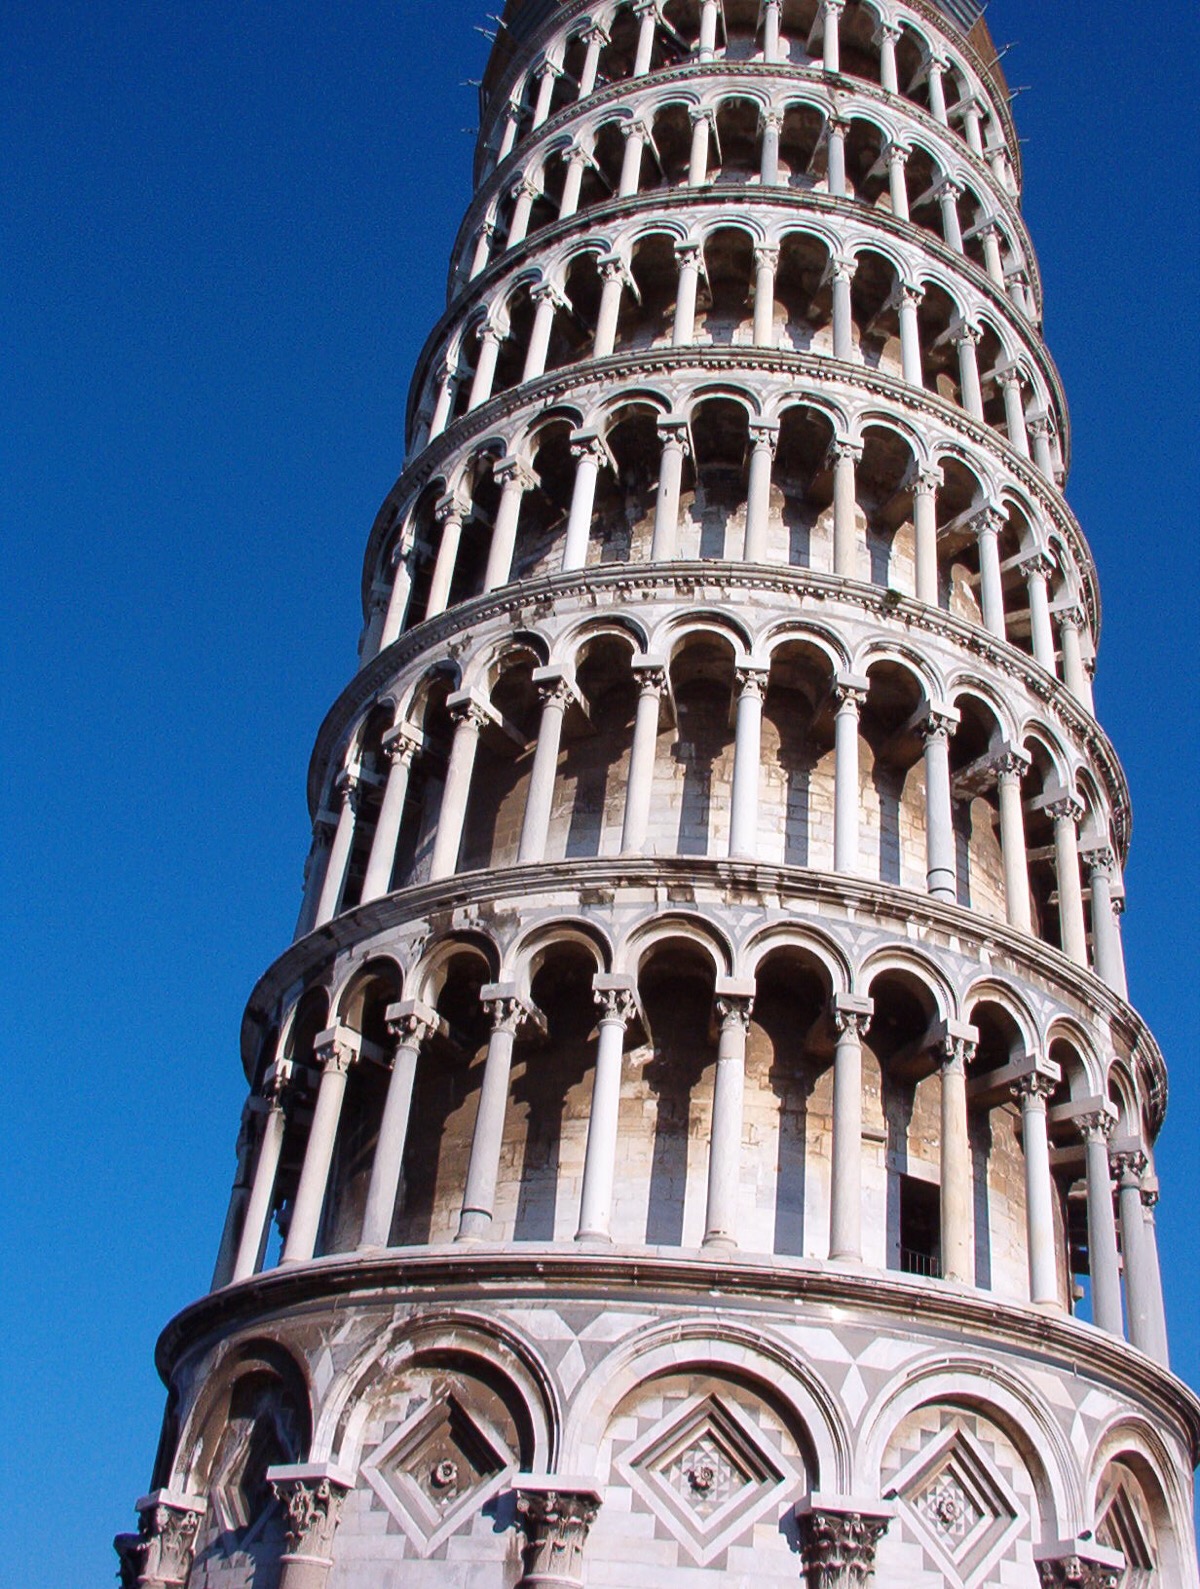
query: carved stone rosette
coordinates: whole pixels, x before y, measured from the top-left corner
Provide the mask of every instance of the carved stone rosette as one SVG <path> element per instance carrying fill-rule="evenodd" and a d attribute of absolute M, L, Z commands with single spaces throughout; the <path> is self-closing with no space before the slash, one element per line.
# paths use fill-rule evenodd
<path fill-rule="evenodd" d="M 517 1589 L 583 1589 L 582 1558 L 589 1531 L 598 1513 L 601 1502 L 599 1492 L 588 1488 L 563 1488 L 517 1485 L 517 1510 L 526 1533 L 525 1570 Z"/>
<path fill-rule="evenodd" d="M 193 1561 L 196 1541 L 205 1511 L 205 1503 L 197 1497 L 172 1496 L 165 1492 L 157 1492 L 138 1504 L 140 1523 L 138 1533 L 117 1536 L 114 1545 L 119 1558 L 119 1573 L 122 1589 L 169 1589 L 186 1584 Z"/>
<path fill-rule="evenodd" d="M 816 1501 L 798 1510 L 803 1562 L 809 1589 L 871 1589 L 877 1548 L 891 1521 L 891 1514 L 854 1509 L 842 1509 L 827 1503 Z"/>

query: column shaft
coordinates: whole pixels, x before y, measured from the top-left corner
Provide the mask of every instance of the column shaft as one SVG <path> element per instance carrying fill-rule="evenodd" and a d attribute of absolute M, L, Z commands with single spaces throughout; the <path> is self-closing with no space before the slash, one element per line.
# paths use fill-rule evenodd
<path fill-rule="evenodd" d="M 936 491 L 942 480 L 940 471 L 923 470 L 918 473 L 914 488 L 914 526 L 917 599 L 932 606 L 939 605 L 938 539 L 936 509 Z"/>
<path fill-rule="evenodd" d="M 931 897 L 953 903 L 957 897 L 957 873 L 949 756 L 949 728 L 941 718 L 929 718 L 925 730 L 927 886 Z"/>
<path fill-rule="evenodd" d="M 1039 556 L 1026 563 L 1026 575 L 1033 645 L 1035 660 L 1051 674 L 1056 674 L 1055 644 L 1049 606 L 1047 583 L 1049 569 L 1047 561 Z"/>
<path fill-rule="evenodd" d="M 456 870 L 460 851 L 475 758 L 484 715 L 472 702 L 460 715 L 455 730 L 448 762 L 430 867 L 430 881 L 436 881 L 449 876 Z"/>
<path fill-rule="evenodd" d="M 923 388 L 924 380 L 919 327 L 918 306 L 923 294 L 923 289 L 902 285 L 899 292 L 898 313 L 903 375 L 905 380 L 915 387 Z"/>
<path fill-rule="evenodd" d="M 676 251 L 679 262 L 679 272 L 672 337 L 674 347 L 690 345 L 694 339 L 696 306 L 700 264 L 700 253 L 697 245 L 689 245 Z"/>
<path fill-rule="evenodd" d="M 889 177 L 889 191 L 893 213 L 900 221 L 910 221 L 910 207 L 907 183 L 907 170 L 908 150 L 900 146 L 892 145 L 886 155 Z"/>
<path fill-rule="evenodd" d="M 705 1246 L 736 1247 L 736 1222 L 744 1110 L 745 1050 L 751 1003 L 747 997 L 717 1000 L 720 1030 L 714 1091 L 708 1177 Z"/>
<path fill-rule="evenodd" d="M 525 492 L 533 482 L 532 473 L 513 461 L 505 471 L 505 465 L 496 465 L 492 477 L 503 485 L 493 527 L 484 579 L 484 590 L 489 592 L 507 584 L 510 579 L 522 504 Z"/>
<path fill-rule="evenodd" d="M 834 1017 L 838 1033 L 834 1062 L 832 1141 L 832 1170 L 829 1255 L 835 1261 L 862 1263 L 862 1131 L 863 1121 L 861 1036 L 866 1017 L 856 1013 L 839 1013 Z"/>
<path fill-rule="evenodd" d="M 1061 936 L 1063 952 L 1085 971 L 1088 967 L 1087 942 L 1078 846 L 1078 827 L 1079 808 L 1067 800 L 1048 809 L 1054 820 L 1054 836 Z"/>
<path fill-rule="evenodd" d="M 755 345 L 761 348 L 772 348 L 775 344 L 775 285 L 778 250 L 771 248 L 763 248 L 755 250 L 755 290 L 753 334 Z"/>
<path fill-rule="evenodd" d="M 383 799 L 373 838 L 361 899 L 363 904 L 384 896 L 389 892 L 407 795 L 412 759 L 417 747 L 414 739 L 404 736 L 392 742 L 387 748 L 389 771 Z"/>
<path fill-rule="evenodd" d="M 596 484 L 601 464 L 605 459 L 604 445 L 596 438 L 572 443 L 572 454 L 577 464 L 572 500 L 565 539 L 562 568 L 563 573 L 577 571 L 585 566 L 590 541 Z"/>
<path fill-rule="evenodd" d="M 1120 1153 L 1116 1160 L 1118 1179 L 1118 1203 L 1120 1214 L 1121 1248 L 1124 1266 L 1126 1312 L 1130 1341 L 1137 1348 L 1152 1355 L 1154 1344 L 1151 1323 L 1151 1279 L 1147 1257 L 1141 1183 L 1146 1165 L 1145 1155 L 1138 1153 Z"/>
<path fill-rule="evenodd" d="M 286 1264 L 309 1261 L 313 1258 L 323 1208 L 352 1055 L 340 1044 L 333 1044 L 325 1051 L 317 1098 L 282 1262 Z"/>
<path fill-rule="evenodd" d="M 834 464 L 834 573 L 851 580 L 858 577 L 859 548 L 856 514 L 856 466 L 862 451 L 861 446 L 845 443 L 835 443 L 833 448 Z"/>
<path fill-rule="evenodd" d="M 941 1236 L 943 1277 L 970 1285 L 974 1278 L 972 1270 L 970 1149 L 967 1098 L 965 1045 L 956 1041 L 949 1044 L 941 1070 Z"/>
<path fill-rule="evenodd" d="M 744 669 L 737 673 L 739 691 L 736 710 L 735 749 L 731 803 L 730 858 L 756 859 L 760 777 L 762 714 L 766 675 L 756 670 Z"/>
<path fill-rule="evenodd" d="M 651 807 L 656 756 L 661 695 L 666 683 L 665 672 L 657 667 L 641 670 L 641 687 L 636 711 L 629 765 L 626 801 L 622 838 L 622 854 L 641 854 L 645 849 Z"/>
<path fill-rule="evenodd" d="M 689 450 L 685 426 L 679 425 L 659 432 L 663 443 L 651 549 L 651 562 L 674 560 L 676 551 L 683 466 Z"/>
<path fill-rule="evenodd" d="M 767 550 L 771 494 L 772 468 L 779 431 L 774 427 L 751 428 L 752 449 L 749 470 L 748 495 L 743 557 L 745 562 L 758 564 L 767 562 Z"/>
<path fill-rule="evenodd" d="M 704 112 L 693 113 L 692 137 L 689 164 L 688 185 L 693 188 L 707 183 L 708 173 L 710 135 L 710 117 Z"/>
<path fill-rule="evenodd" d="M 860 816 L 859 723 L 861 705 L 866 699 L 866 689 L 839 686 L 834 688 L 839 702 L 835 718 L 835 794 L 834 867 L 842 875 L 855 875 L 860 869 Z"/>
<path fill-rule="evenodd" d="M 410 1015 L 391 1028 L 399 1035 L 375 1151 L 361 1233 L 360 1248 L 385 1248 L 389 1243 L 409 1129 L 412 1101 L 421 1047 L 430 1030 L 430 1022 L 418 1016 Z"/>
<path fill-rule="evenodd" d="M 1084 1125 L 1086 1152 L 1088 1234 L 1093 1322 L 1100 1328 L 1118 1337 L 1123 1335 L 1119 1266 L 1108 1145 L 1111 1122 L 1106 1119 L 1102 1124 Z"/>
<path fill-rule="evenodd" d="M 249 1200 L 246 1208 L 231 1280 L 235 1283 L 250 1277 L 257 1271 L 266 1244 L 273 1205 L 275 1186 L 286 1125 L 283 1101 L 280 1091 L 276 1090 L 271 1097 L 268 1112 L 264 1118 Z"/>
<path fill-rule="evenodd" d="M 1031 1301 L 1036 1305 L 1055 1306 L 1059 1305 L 1058 1274 L 1054 1229 L 1053 1194 L 1047 1128 L 1047 1096 L 1052 1084 L 1040 1075 L 1032 1075 L 1013 1090 L 1021 1105 L 1027 1215 L 1027 1253 Z"/>
<path fill-rule="evenodd" d="M 985 628 L 998 639 L 1005 640 L 1007 636 L 1003 584 L 999 546 L 1000 516 L 986 511 L 976 523 L 980 563 L 982 612 Z"/>
<path fill-rule="evenodd" d="M 456 566 L 464 519 L 463 508 L 456 503 L 452 505 L 440 505 L 438 515 L 443 527 L 426 607 L 426 619 L 439 616 L 448 606 Z"/>
<path fill-rule="evenodd" d="M 593 352 L 596 359 L 610 356 L 614 349 L 619 320 L 621 302 L 625 284 L 625 268 L 621 261 L 605 261 L 601 267 L 603 280 Z"/>
<path fill-rule="evenodd" d="M 600 1019 L 591 1108 L 589 1119 L 577 1240 L 610 1241 L 617 1150 L 624 1042 L 627 1022 L 634 1010 L 632 993 L 609 988 L 595 994 L 603 1012 Z"/>
<path fill-rule="evenodd" d="M 343 783 L 343 798 L 336 830 L 317 905 L 314 926 L 322 926 L 336 915 L 344 889 L 352 850 L 355 829 L 358 785 L 356 776 L 345 776 Z"/>
<path fill-rule="evenodd" d="M 1028 764 L 1008 758 L 1008 765 L 1002 764 L 998 776 L 998 795 L 1002 857 L 1005 877 L 1006 911 L 1008 923 L 1018 930 L 1027 933 L 1032 933 L 1032 919 L 1027 850 L 1022 791 L 1022 767 Z"/>
<path fill-rule="evenodd" d="M 518 1001 L 509 997 L 493 1001 L 493 1024 L 480 1094 L 458 1235 L 459 1241 L 485 1238 L 491 1232 L 516 1032 L 521 1013 Z"/>
<path fill-rule="evenodd" d="M 570 687 L 563 678 L 541 688 L 542 709 L 539 729 L 529 781 L 517 859 L 519 865 L 544 861 L 546 853 L 565 711 L 570 697 Z"/>

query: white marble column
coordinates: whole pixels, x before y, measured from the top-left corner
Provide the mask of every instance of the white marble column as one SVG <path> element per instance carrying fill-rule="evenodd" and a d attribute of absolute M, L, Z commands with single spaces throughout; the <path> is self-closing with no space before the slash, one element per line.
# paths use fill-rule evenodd
<path fill-rule="evenodd" d="M 639 33 L 633 73 L 634 78 L 644 76 L 651 71 L 656 31 L 661 18 L 662 0 L 635 0 L 633 10 L 639 21 Z"/>
<path fill-rule="evenodd" d="M 984 423 L 985 413 L 978 361 L 978 346 L 981 339 L 981 328 L 964 322 L 954 331 L 953 340 L 958 353 L 963 408 L 976 420 Z"/>
<path fill-rule="evenodd" d="M 513 1481 L 517 1515 L 525 1535 L 524 1570 L 515 1589 L 584 1589 L 584 1552 L 589 1532 L 602 1505 L 602 1492 L 594 1486 L 579 1480 L 516 1474 Z"/>
<path fill-rule="evenodd" d="M 716 999 L 719 1035 L 710 1144 L 704 1246 L 732 1248 L 737 1247 L 737 1211 L 744 1116 L 745 1052 L 755 984 L 719 978 Z"/>
<path fill-rule="evenodd" d="M 350 1066 L 357 1057 L 358 1036 L 336 1025 L 319 1034 L 315 1044 L 315 1054 L 321 1066 L 321 1078 L 282 1260 L 284 1265 L 309 1261 L 313 1258 L 325 1199 Z"/>
<path fill-rule="evenodd" d="M 966 140 L 973 153 L 982 159 L 984 155 L 984 148 L 982 130 L 982 109 L 980 101 L 973 96 L 960 102 L 958 107 Z"/>
<path fill-rule="evenodd" d="M 885 154 L 889 178 L 889 191 L 893 213 L 897 219 L 906 222 L 910 220 L 910 207 L 907 183 L 907 164 L 911 151 L 905 146 L 891 142 L 887 148 Z"/>
<path fill-rule="evenodd" d="M 500 460 L 493 466 L 493 480 L 502 489 L 493 526 L 484 580 L 484 590 L 489 593 L 510 582 L 521 509 L 525 494 L 539 483 L 534 471 L 521 459 L 509 456 Z"/>
<path fill-rule="evenodd" d="M 659 662 L 647 659 L 633 664 L 633 674 L 639 688 L 629 765 L 622 839 L 622 855 L 643 854 L 647 840 L 652 797 L 662 695 L 667 687 L 666 668 Z"/>
<path fill-rule="evenodd" d="M 828 191 L 831 197 L 840 198 L 848 197 L 845 148 L 850 124 L 831 115 L 826 124 L 827 154 L 827 179 Z"/>
<path fill-rule="evenodd" d="M 851 283 L 857 269 L 857 259 L 851 257 L 833 256 L 828 267 L 832 285 L 832 332 L 834 357 L 843 361 L 850 361 L 854 354 L 853 331 L 853 315 Z"/>
<path fill-rule="evenodd" d="M 675 251 L 679 268 L 675 310 L 672 334 L 672 342 L 675 347 L 690 345 L 694 340 L 697 295 L 701 264 L 701 249 L 698 243 L 676 244 Z"/>
<path fill-rule="evenodd" d="M 468 412 L 473 411 L 490 399 L 494 385 L 500 346 L 506 337 L 500 327 L 491 322 L 485 322 L 478 328 L 480 351 L 468 400 Z"/>
<path fill-rule="evenodd" d="M 1097 976 L 1122 997 L 1128 997 L 1123 950 L 1115 915 L 1112 881 L 1116 858 L 1112 849 L 1106 842 L 1089 848 L 1084 856 L 1089 871 L 1094 967 Z"/>
<path fill-rule="evenodd" d="M 373 837 L 361 898 L 363 904 L 385 896 L 390 890 L 413 760 L 422 743 L 421 733 L 408 723 L 402 723 L 384 738 L 383 750 L 390 764 L 383 799 Z"/>
<path fill-rule="evenodd" d="M 610 35 L 602 24 L 592 23 L 580 37 L 586 46 L 585 58 L 579 79 L 578 92 L 579 99 L 586 98 L 595 90 L 601 56 L 604 48 L 610 43 Z"/>
<path fill-rule="evenodd" d="M 1164 1367 L 1169 1367 L 1170 1357 L 1157 1239 L 1155 1211 L 1159 1200 L 1157 1181 L 1151 1177 L 1143 1183 L 1142 1197 L 1145 1226 L 1144 1237 L 1146 1249 L 1150 1294 L 1151 1335 L 1152 1339 L 1151 1355 Z"/>
<path fill-rule="evenodd" d="M 397 1041 L 376 1145 L 359 1244 L 360 1250 L 386 1248 L 389 1244 L 410 1124 L 412 1102 L 421 1048 L 441 1022 L 435 1010 L 420 1001 L 408 1000 L 389 1006 L 386 1012 L 388 1032 Z"/>
<path fill-rule="evenodd" d="M 445 610 L 449 602 L 465 518 L 469 511 L 469 505 L 452 494 L 439 500 L 435 509 L 435 515 L 441 527 L 441 534 L 426 606 L 426 620 L 438 616 Z"/>
<path fill-rule="evenodd" d="M 625 144 L 617 197 L 626 198 L 636 195 L 640 186 L 644 152 L 649 136 L 649 130 L 643 121 L 635 119 L 620 124 L 619 129 Z"/>
<path fill-rule="evenodd" d="M 255 1114 L 254 1099 L 249 1099 L 243 1108 L 236 1146 L 236 1169 L 216 1260 L 210 1291 L 220 1290 L 231 1281 L 240 1232 L 244 1224 L 246 1211 L 251 1189 L 251 1164 L 255 1143 Z"/>
<path fill-rule="evenodd" d="M 624 1045 L 627 1027 L 637 1012 L 636 990 L 632 978 L 599 974 L 593 980 L 594 999 L 600 1010 L 598 1040 L 586 1146 L 577 1241 L 610 1242 L 618 1133 Z"/>
<path fill-rule="evenodd" d="M 1044 553 L 1036 553 L 1024 559 L 1022 567 L 1027 586 L 1034 655 L 1036 661 L 1049 673 L 1056 675 L 1055 643 L 1049 605 L 1048 580 L 1054 566 Z"/>
<path fill-rule="evenodd" d="M 1153 1356 L 1151 1308 L 1151 1277 L 1147 1258 L 1142 1190 L 1142 1180 L 1148 1165 L 1147 1157 L 1140 1147 L 1122 1144 L 1112 1156 L 1112 1170 L 1116 1180 L 1125 1286 L 1125 1302 L 1130 1342 L 1140 1350 Z"/>
<path fill-rule="evenodd" d="M 938 563 L 937 492 L 945 481 L 940 468 L 918 467 L 913 486 L 913 512 L 916 568 L 915 577 L 917 599 L 931 606 L 939 606 L 940 588 Z"/>
<path fill-rule="evenodd" d="M 1047 1125 L 1047 1102 L 1056 1082 L 1052 1077 L 1035 1071 L 1019 1080 L 1012 1088 L 1013 1097 L 1019 1102 L 1022 1113 L 1022 1134 L 1025 1170 L 1027 1247 L 1030 1299 L 1035 1306 L 1059 1307 L 1058 1269 L 1054 1228 L 1054 1202 Z"/>
<path fill-rule="evenodd" d="M 761 120 L 762 146 L 761 169 L 761 184 L 765 187 L 779 186 L 781 180 L 780 165 L 780 149 L 783 120 L 783 113 L 774 109 L 763 112 Z"/>
<path fill-rule="evenodd" d="M 653 563 L 673 560 L 676 553 L 684 460 L 691 454 L 687 422 L 682 420 L 660 421 L 658 432 L 662 445 L 659 484 L 657 493 L 650 559 Z"/>
<path fill-rule="evenodd" d="M 760 11 L 763 31 L 763 59 L 765 64 L 777 64 L 782 60 L 781 37 L 781 22 L 782 0 L 762 0 Z"/>
<path fill-rule="evenodd" d="M 935 119 L 944 126 L 949 126 L 949 121 L 945 90 L 944 74 L 949 64 L 945 59 L 931 54 L 927 63 L 927 73 L 931 111 Z"/>
<path fill-rule="evenodd" d="M 856 468 L 863 455 L 863 444 L 846 440 L 835 440 L 830 451 L 834 464 L 834 573 L 848 579 L 857 579 L 859 575 L 859 540 L 857 522 Z"/>
<path fill-rule="evenodd" d="M 529 781 L 517 859 L 519 865 L 539 863 L 545 859 L 548 840 L 565 712 L 576 697 L 574 686 L 560 668 L 540 668 L 534 671 L 533 679 L 542 706 L 538 734 Z"/>
<path fill-rule="evenodd" d="M 937 190 L 936 195 L 940 205 L 944 239 L 949 246 L 959 253 L 964 252 L 964 244 L 957 204 L 962 195 L 963 190 L 956 182 L 948 181 L 942 183 Z"/>
<path fill-rule="evenodd" d="M 941 1240 L 943 1277 L 967 1285 L 974 1284 L 972 1242 L 972 1189 L 966 1068 L 974 1053 L 977 1035 L 972 1028 L 957 1030 L 951 1027 L 942 1046 L 940 1071 L 941 1081 Z"/>
<path fill-rule="evenodd" d="M 1088 970 L 1087 940 L 1079 857 L 1078 824 L 1084 809 L 1073 797 L 1066 797 L 1047 804 L 1046 809 L 1054 824 L 1054 841 L 1062 950 L 1078 966 Z"/>
<path fill-rule="evenodd" d="M 985 268 L 990 280 L 1002 293 L 1005 289 L 1005 275 L 1002 254 L 999 227 L 993 222 L 988 222 L 977 230 L 983 247 L 985 259 Z"/>
<path fill-rule="evenodd" d="M 899 282 L 896 291 L 896 303 L 899 325 L 903 377 L 909 384 L 924 389 L 924 378 L 919 321 L 919 307 L 924 297 L 924 289 L 916 284 Z"/>
<path fill-rule="evenodd" d="M 576 462 L 576 473 L 563 553 L 562 572 L 574 572 L 585 567 L 591 537 L 595 492 L 600 470 L 608 460 L 608 453 L 603 440 L 596 432 L 575 432 L 571 438 L 571 456 Z"/>
<path fill-rule="evenodd" d="M 837 705 L 835 720 L 835 790 L 834 869 L 842 875 L 856 875 L 860 869 L 860 819 L 861 801 L 859 755 L 860 710 L 867 700 L 870 680 L 852 675 L 839 675 L 834 684 L 834 695 Z"/>
<path fill-rule="evenodd" d="M 397 545 L 393 567 L 392 584 L 382 630 L 379 637 L 378 648 L 381 652 L 392 644 L 403 631 L 407 619 L 411 598 L 415 549 L 410 533 L 406 532 Z"/>
<path fill-rule="evenodd" d="M 1082 636 L 1086 621 L 1082 608 L 1069 605 L 1058 610 L 1063 682 L 1088 713 L 1095 713 L 1091 682 L 1083 655 Z"/>
<path fill-rule="evenodd" d="M 1007 632 L 999 540 L 1000 534 L 1006 523 L 1005 515 L 997 508 L 986 508 L 972 520 L 971 526 L 976 533 L 980 566 L 980 591 L 983 622 L 988 632 L 1001 641 L 1007 640 Z"/>
<path fill-rule="evenodd" d="M 292 1071 L 288 1061 L 278 1060 L 270 1070 L 262 1088 L 262 1102 L 265 1106 L 248 1202 L 245 1211 L 230 1282 L 236 1283 L 252 1276 L 258 1271 L 266 1248 L 273 1209 L 275 1188 L 286 1127 L 286 1106 Z"/>
<path fill-rule="evenodd" d="M 509 1095 L 511 1067 L 517 1032 L 529 1015 L 526 1007 L 511 985 L 489 984 L 481 990 L 481 1001 L 493 1021 L 479 1099 L 457 1241 L 485 1240 L 492 1232 L 497 1181 Z"/>
<path fill-rule="evenodd" d="M 821 12 L 823 20 L 823 67 L 826 72 L 834 74 L 840 73 L 840 20 L 845 7 L 846 0 L 821 0 Z"/>
<path fill-rule="evenodd" d="M 762 564 L 767 561 L 772 472 L 779 436 L 780 426 L 776 424 L 751 424 L 749 434 L 751 448 L 743 558 L 746 563 Z"/>
<path fill-rule="evenodd" d="M 335 833 L 318 900 L 314 921 L 316 927 L 324 925 L 337 914 L 346 882 L 353 845 L 360 791 L 360 779 L 357 772 L 344 772 L 339 778 L 337 787 L 341 795 L 341 804 Z"/>
<path fill-rule="evenodd" d="M 1049 415 L 1044 412 L 1032 416 L 1028 422 L 1028 430 L 1033 442 L 1034 461 L 1045 478 L 1053 483 L 1055 479 L 1055 462 L 1053 448 L 1053 424 Z"/>
<path fill-rule="evenodd" d="M 456 870 L 461 846 L 474 765 L 481 729 L 491 719 L 487 708 L 468 694 L 461 692 L 448 698 L 448 707 L 456 723 L 448 761 L 430 867 L 430 881 L 437 881 L 452 875 Z"/>
<path fill-rule="evenodd" d="M 881 84 L 885 92 L 895 95 L 900 93 L 896 48 L 902 36 L 902 30 L 899 25 L 882 21 L 875 36 L 880 48 Z"/>
<path fill-rule="evenodd" d="M 447 365 L 441 372 L 433 413 L 430 421 L 429 440 L 434 440 L 443 433 L 450 419 L 457 386 L 458 371 L 456 366 Z"/>
<path fill-rule="evenodd" d="M 531 126 L 531 130 L 535 130 L 547 120 L 550 113 L 556 81 L 562 74 L 561 68 L 547 59 L 537 71 L 538 86 Z"/>
<path fill-rule="evenodd" d="M 687 185 L 694 188 L 707 184 L 713 112 L 705 108 L 694 108 L 689 112 L 692 126 L 692 132 Z"/>
<path fill-rule="evenodd" d="M 751 859 L 757 858 L 763 702 L 768 679 L 768 670 L 741 666 L 736 671 L 735 749 L 731 799 L 730 858 Z"/>
<path fill-rule="evenodd" d="M 754 342 L 757 347 L 769 349 L 775 347 L 775 285 L 779 254 L 778 247 L 759 247 L 754 249 L 755 289 L 753 331 Z"/>
<path fill-rule="evenodd" d="M 702 63 L 710 62 L 715 58 L 718 24 L 721 14 L 721 0 L 701 0 L 698 57 Z"/>
<path fill-rule="evenodd" d="M 593 356 L 598 359 L 610 356 L 614 350 L 619 321 L 622 296 L 629 277 L 628 269 L 624 261 L 619 256 L 608 256 L 597 261 L 603 283 L 600 300 L 594 344 Z"/>
<path fill-rule="evenodd" d="M 330 854 L 337 822 L 329 813 L 321 813 L 314 822 L 313 839 L 304 869 L 304 893 L 295 932 L 296 940 L 314 930 L 318 902 L 329 867 Z"/>
<path fill-rule="evenodd" d="M 578 212 L 584 173 L 591 160 L 589 152 L 581 145 L 573 144 L 566 154 L 565 162 L 566 168 L 558 215 L 558 220 L 568 220 Z"/>
<path fill-rule="evenodd" d="M 1005 880 L 1006 916 L 1010 925 L 1024 933 L 1033 933 L 1022 782 L 1031 762 L 1027 753 L 1010 747 L 1003 752 L 997 762 L 997 775 L 1001 846 Z"/>
<path fill-rule="evenodd" d="M 835 996 L 833 1018 L 837 1038 L 834 1063 L 832 1135 L 832 1165 L 829 1250 L 830 1260 L 851 1263 L 862 1263 L 862 1144 L 863 1122 L 861 1042 L 874 1009 L 871 1000 L 845 994 Z"/>
<path fill-rule="evenodd" d="M 368 665 L 378 653 L 380 637 L 383 630 L 389 603 L 389 587 L 377 580 L 372 586 L 368 601 L 365 625 L 360 638 L 359 649 L 359 669 Z"/>
<path fill-rule="evenodd" d="M 561 310 L 568 311 L 570 307 L 565 297 L 552 282 L 542 282 L 532 289 L 531 298 L 536 306 L 534 318 L 522 374 L 522 382 L 528 382 L 538 378 L 545 373 L 551 337 L 556 314 Z"/>
<path fill-rule="evenodd" d="M 275 1465 L 267 1469 L 266 1478 L 282 1508 L 287 1550 L 279 1557 L 280 1574 L 277 1580 L 278 1589 L 326 1589 L 333 1566 L 334 1544 L 345 1498 L 354 1485 L 354 1476 L 329 1464 Z"/>
<path fill-rule="evenodd" d="M 1022 385 L 1019 377 L 1013 370 L 1000 374 L 997 378 L 1004 400 L 1008 439 L 1016 450 L 1024 457 L 1030 457 L 1030 446 L 1026 420 Z"/>
<path fill-rule="evenodd" d="M 1120 1275 L 1109 1156 L 1109 1143 L 1115 1124 L 1112 1114 L 1105 1110 L 1080 1118 L 1078 1123 L 1085 1142 L 1087 1191 L 1088 1243 L 1091 1274 L 1091 1295 L 1093 1322 L 1100 1328 L 1118 1337 L 1123 1337 Z"/>
<path fill-rule="evenodd" d="M 516 145 L 521 115 L 521 105 L 514 101 L 510 101 L 505 110 L 505 121 L 501 138 L 497 151 L 496 166 L 502 164 Z"/>
<path fill-rule="evenodd" d="M 953 904 L 957 898 L 957 872 L 950 771 L 949 742 L 959 722 L 959 714 L 954 708 L 931 708 L 919 728 L 925 746 L 927 885 L 930 896 Z"/>

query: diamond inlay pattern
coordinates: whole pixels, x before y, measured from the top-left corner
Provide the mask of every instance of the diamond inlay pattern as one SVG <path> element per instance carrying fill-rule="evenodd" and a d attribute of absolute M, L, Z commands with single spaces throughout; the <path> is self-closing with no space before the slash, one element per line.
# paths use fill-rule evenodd
<path fill-rule="evenodd" d="M 976 1441 L 962 1425 L 952 1425 L 935 1444 L 920 1455 L 898 1479 L 895 1487 L 954 1583 L 968 1589 L 986 1582 L 986 1574 L 1024 1523 L 1020 1505 Z"/>

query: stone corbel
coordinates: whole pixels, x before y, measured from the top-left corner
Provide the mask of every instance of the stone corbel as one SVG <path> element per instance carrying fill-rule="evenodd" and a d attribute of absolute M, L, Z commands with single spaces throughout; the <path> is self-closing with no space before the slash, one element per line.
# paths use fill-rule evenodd
<path fill-rule="evenodd" d="M 281 1559 L 283 1571 L 280 1589 L 319 1589 L 333 1564 L 333 1545 L 345 1496 L 354 1486 L 353 1475 L 329 1464 L 278 1465 L 267 1470 L 266 1478 L 284 1509 L 287 1548 Z"/>
<path fill-rule="evenodd" d="M 1035 1559 L 1043 1589 L 1118 1589 L 1124 1578 L 1126 1564 L 1123 1554 L 1106 1548 L 1089 1539 L 1063 1542 L 1036 1550 Z"/>
<path fill-rule="evenodd" d="M 525 1570 L 517 1589 L 583 1589 L 582 1560 L 588 1534 L 602 1504 L 602 1492 L 588 1480 L 518 1474 L 514 1481 L 517 1510 L 526 1534 Z"/>
<path fill-rule="evenodd" d="M 886 1502 L 813 1493 L 796 1505 L 795 1513 L 801 1536 L 803 1561 L 809 1589 L 870 1589 L 873 1580 L 877 1547 L 895 1514 L 894 1506 Z"/>
<path fill-rule="evenodd" d="M 120 1561 L 119 1573 L 122 1589 L 175 1589 L 186 1584 L 192 1566 L 197 1538 L 208 1505 L 203 1498 L 159 1489 L 138 1501 L 139 1533 L 117 1536 L 113 1543 Z"/>

